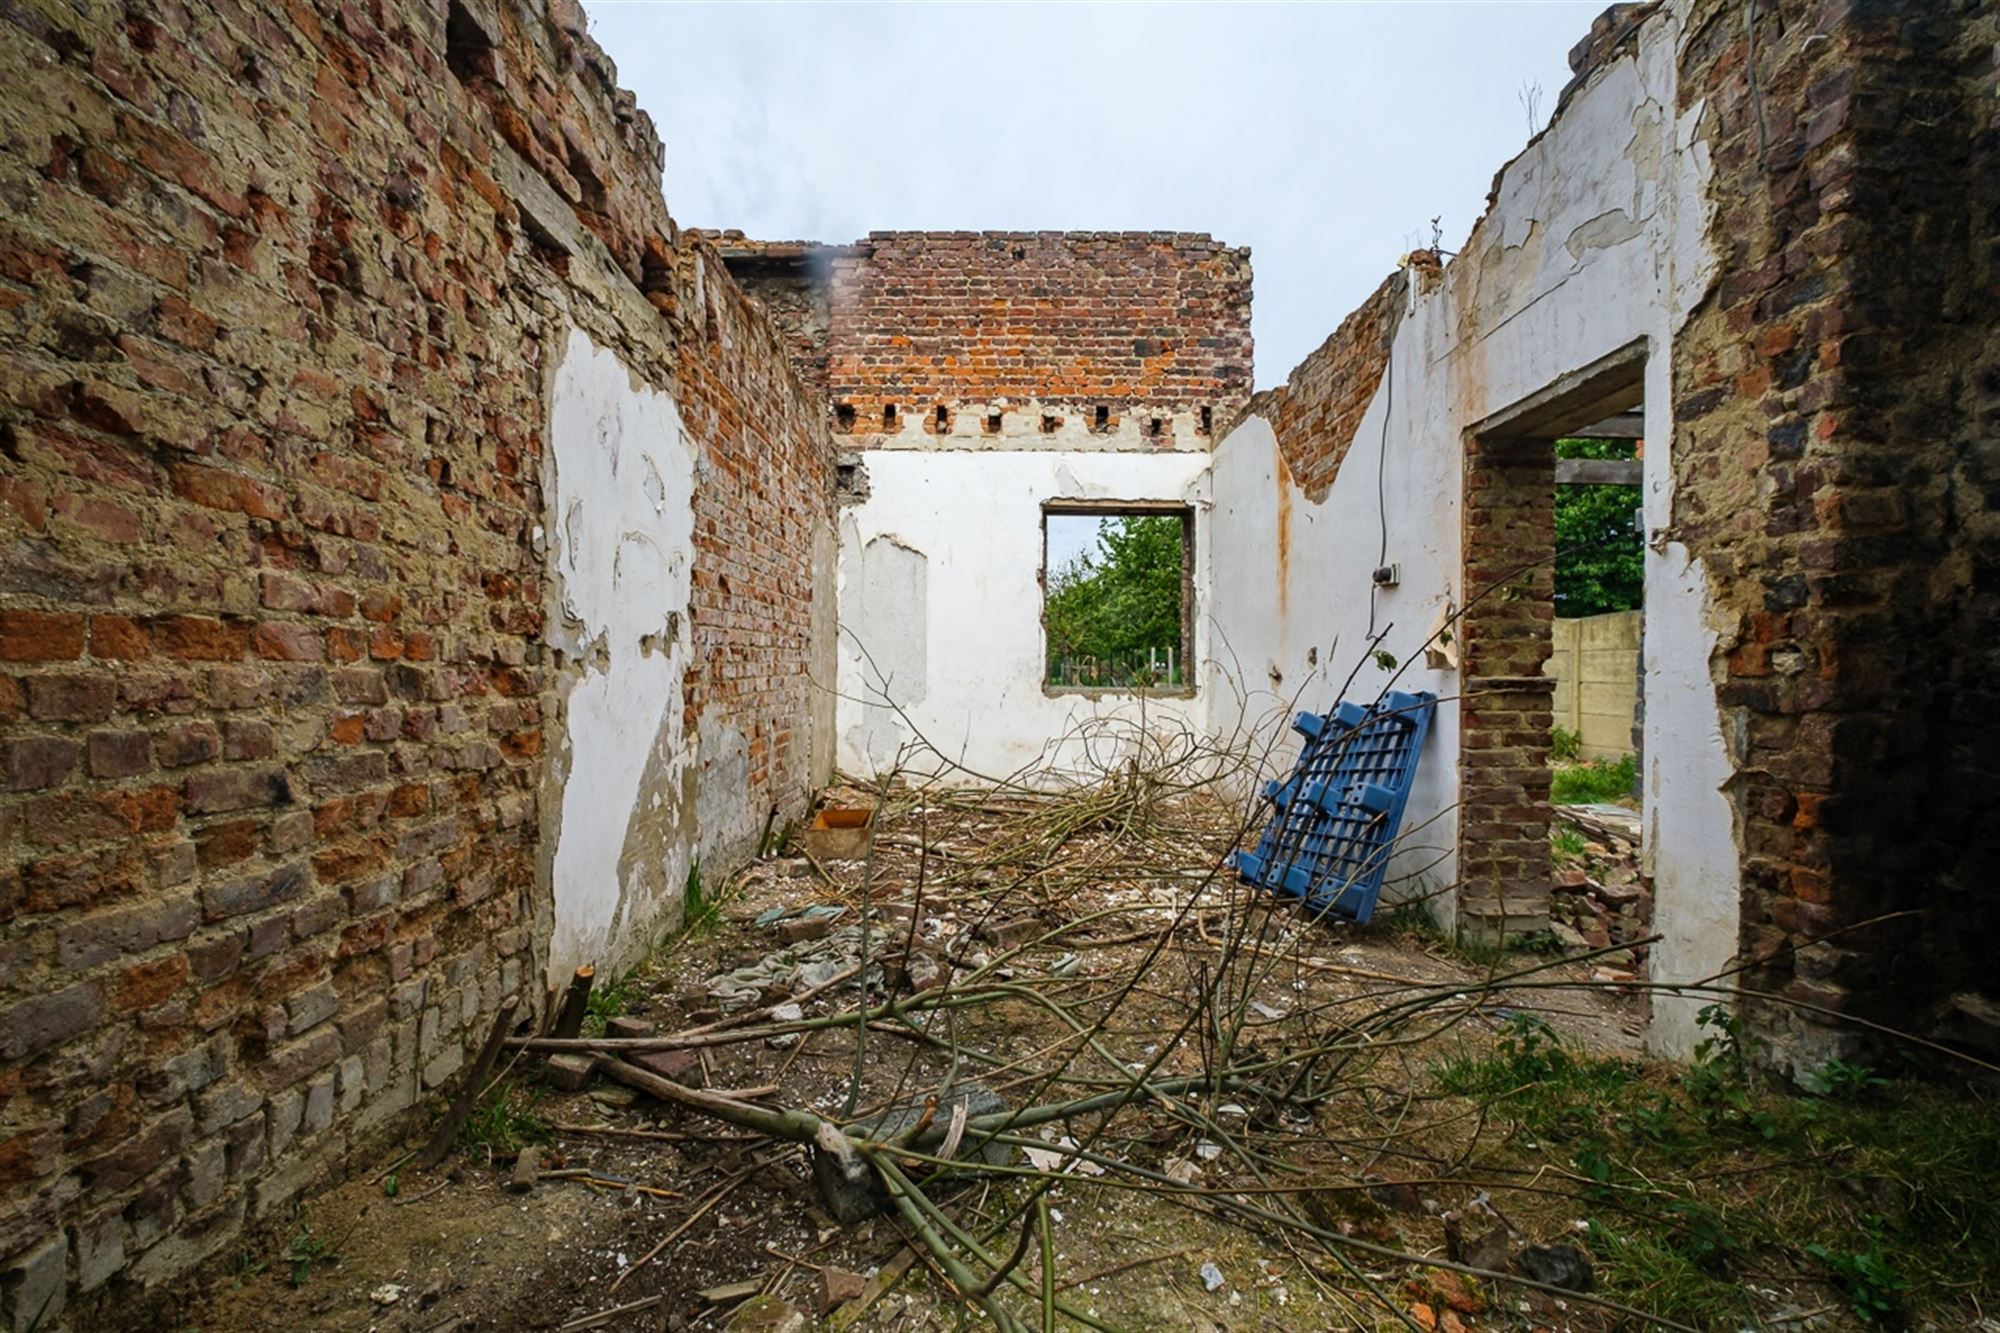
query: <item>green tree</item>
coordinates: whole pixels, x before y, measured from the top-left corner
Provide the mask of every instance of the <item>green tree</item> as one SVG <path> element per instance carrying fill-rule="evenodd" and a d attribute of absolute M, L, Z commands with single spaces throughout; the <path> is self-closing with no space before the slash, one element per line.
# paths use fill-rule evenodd
<path fill-rule="evenodd" d="M 1176 515 L 1123 515 L 1100 523 L 1096 551 L 1082 556 L 1050 574 L 1046 602 L 1047 643 L 1052 673 L 1061 659 L 1083 657 L 1127 661 L 1152 651 L 1180 650 L 1182 635 L 1183 526 Z"/>
<path fill-rule="evenodd" d="M 1642 504 L 1639 486 L 1567 485 L 1558 487 L 1555 502 L 1555 599 L 1558 616 L 1577 617 L 1639 608 L 1643 602 L 1643 536 L 1633 525 L 1633 514 Z M 1565 438 L 1556 441 L 1557 458 L 1630 459 L 1636 456 L 1635 440 Z"/>

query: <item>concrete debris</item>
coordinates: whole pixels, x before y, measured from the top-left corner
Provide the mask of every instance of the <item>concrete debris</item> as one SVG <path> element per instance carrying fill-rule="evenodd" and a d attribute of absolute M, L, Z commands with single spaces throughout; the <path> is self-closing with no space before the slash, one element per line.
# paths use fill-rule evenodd
<path fill-rule="evenodd" d="M 1652 895 L 1638 868 L 1640 834 L 1637 814 L 1609 804 L 1558 807 L 1558 828 L 1565 826 L 1586 838 L 1581 853 L 1573 853 L 1571 863 L 1554 868 L 1548 930 L 1566 951 L 1582 952 L 1630 945 L 1630 950 L 1607 956 L 1603 961 L 1624 976 L 1600 979 L 1625 980 L 1643 977 L 1648 947 L 1632 943 L 1651 933 Z"/>
<path fill-rule="evenodd" d="M 843 1156 L 816 1148 L 812 1155 L 814 1182 L 831 1216 L 842 1222 L 856 1222 L 879 1213 L 889 1204 L 878 1175 L 856 1156 Z M 972 1082 L 956 1088 L 935 1106 L 908 1106 L 870 1117 L 847 1127 L 849 1133 L 879 1140 L 890 1139 L 928 1119 L 932 1125 L 950 1124 L 959 1106 L 963 1106 L 968 1120 L 1009 1110 L 1009 1104 L 988 1086 Z M 1011 1147 L 967 1132 L 950 1156 L 959 1160 L 978 1159 L 990 1165 L 1004 1165 L 1012 1159 Z"/>
<path fill-rule="evenodd" d="M 605 1022 L 605 1036 L 612 1038 L 641 1038 L 655 1035 L 658 1026 L 651 1021 L 629 1016 L 614 1016 Z"/>
<path fill-rule="evenodd" d="M 705 1086 L 705 1075 L 698 1055 L 693 1050 L 668 1050 L 651 1052 L 636 1052 L 629 1055 L 630 1062 L 649 1072 L 686 1087 L 699 1088 Z"/>
<path fill-rule="evenodd" d="M 724 1327 L 728 1333 L 799 1333 L 807 1327 L 807 1317 L 795 1307 L 780 1298 L 770 1295 L 757 1295 L 748 1300 L 734 1312 Z"/>
<path fill-rule="evenodd" d="M 986 922 L 980 926 L 977 933 L 982 938 L 1001 950 L 1007 950 L 1019 947 L 1037 936 L 1041 930 L 1040 925 L 1034 918 L 1018 918 L 1010 920 Z"/>

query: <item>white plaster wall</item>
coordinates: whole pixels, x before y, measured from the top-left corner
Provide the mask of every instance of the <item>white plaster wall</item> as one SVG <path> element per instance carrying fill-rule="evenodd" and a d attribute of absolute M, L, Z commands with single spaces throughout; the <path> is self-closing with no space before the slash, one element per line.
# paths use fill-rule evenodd
<path fill-rule="evenodd" d="M 1740 936 L 1740 828 L 1727 790 L 1741 756 L 1728 747 L 1716 700 L 1716 625 L 1703 564 L 1672 538 L 1671 384 L 1665 355 L 1648 365 L 1647 438 L 1669 441 L 1669 449 L 1648 449 L 1644 462 L 1644 521 L 1647 528 L 1644 751 L 1646 756 L 1644 857 L 1655 881 L 1654 929 L 1664 937 L 1654 949 L 1652 965 L 1655 980 L 1705 980 L 1721 976 L 1733 965 Z M 1668 337 L 1677 332 L 1715 280 L 1720 261 L 1712 230 L 1713 206 L 1707 195 L 1710 164 L 1706 146 L 1694 134 L 1704 108 L 1698 102 L 1676 122 L 1666 186 L 1669 214 L 1661 226 Z M 1696 1015 L 1716 996 L 1660 993 L 1654 996 L 1648 1048 L 1670 1058 L 1689 1059 L 1701 1035 Z M 1656 41 L 1647 50 L 1654 59 L 1667 59 Z"/>
<path fill-rule="evenodd" d="M 1327 712 L 1343 698 L 1369 703 L 1386 688 L 1435 692 L 1441 698 L 1385 881 L 1385 900 L 1425 896 L 1444 922 L 1451 922 L 1456 902 L 1448 891 L 1456 844 L 1458 718 L 1456 673 L 1426 666 L 1423 648 L 1458 583 L 1461 453 L 1421 442 L 1443 438 L 1443 400 L 1424 392 L 1424 366 L 1392 358 L 1389 374 L 1396 378 L 1394 409 L 1381 391 L 1369 406 L 1336 481 L 1318 504 L 1309 499 L 1286 470 L 1269 423 L 1253 416 L 1229 434 L 1217 451 L 1212 479 L 1215 581 L 1211 718 L 1219 735 L 1241 735 L 1267 777 L 1289 770 L 1299 747 L 1288 721 L 1297 711 Z M 1371 631 L 1370 576 L 1381 554 L 1383 518 L 1388 528 L 1388 560 L 1403 564 L 1401 585 L 1377 591 Z M 1384 419 L 1389 423 L 1388 467 L 1380 468 Z M 1391 655 L 1394 667 L 1376 661 L 1377 650 Z"/>
<path fill-rule="evenodd" d="M 1702 980 L 1724 967 L 1737 948 L 1737 858 L 1733 814 L 1724 793 L 1731 769 L 1709 669 L 1714 640 L 1705 575 L 1664 532 L 1671 516 L 1671 336 L 1715 276 L 1703 190 L 1708 163 L 1691 130 L 1699 110 L 1675 122 L 1674 55 L 1681 7 L 1670 7 L 1643 26 L 1637 50 L 1606 65 L 1502 174 L 1493 207 L 1439 281 L 1414 273 L 1385 376 L 1328 493 L 1315 504 L 1284 473 L 1268 423 L 1253 417 L 1216 445 L 1213 485 L 1214 652 L 1210 712 L 1218 730 L 1260 721 L 1290 759 L 1281 698 L 1324 710 L 1344 676 L 1361 662 L 1350 697 L 1371 698 L 1387 676 L 1367 659 L 1370 573 L 1377 563 L 1382 515 L 1388 516 L 1387 560 L 1402 562 L 1402 586 L 1377 597 L 1375 624 L 1390 627 L 1383 645 L 1401 664 L 1416 653 L 1444 603 L 1464 604 L 1459 508 L 1466 430 L 1638 339 L 1647 342 L 1645 512 L 1651 534 L 1646 587 L 1646 828 L 1656 896 L 1655 927 L 1670 938 L 1653 957 L 1655 980 Z M 1457 706 L 1446 701 L 1405 819 L 1409 840 L 1448 848 L 1455 839 Z M 1658 1002 L 1650 1043 L 1664 1055 L 1689 1054 L 1698 999 Z M 1454 695 L 1458 674 L 1414 666 L 1398 684 Z M 1410 874 L 1421 854 L 1407 848 L 1391 873 Z M 1456 875 L 1449 856 L 1431 872 L 1442 883 Z M 1378 501 L 1378 457 L 1388 459 Z"/>
<path fill-rule="evenodd" d="M 557 653 L 562 726 L 551 769 L 553 929 L 548 964 L 550 980 L 563 979 L 582 963 L 614 968 L 642 950 L 657 919 L 677 908 L 689 861 L 694 738 L 684 736 L 682 682 L 688 664 L 695 452 L 671 397 L 640 382 L 616 356 L 573 329 L 554 373 L 545 493 L 551 497 L 546 542 L 557 614 L 551 617 L 548 643 Z"/>
<path fill-rule="evenodd" d="M 1108 752 L 1056 745 L 1057 739 L 1096 718 L 1200 729 L 1205 725 L 1205 690 L 1188 697 L 1046 693 L 1042 607 L 1042 505 L 1057 500 L 1174 501 L 1195 507 L 1196 661 L 1207 653 L 1207 632 L 1200 615 L 1208 586 L 1207 453 L 1184 452 L 926 451 L 884 449 L 865 453 L 869 499 L 843 511 L 840 559 L 839 758 L 843 771 L 860 776 L 881 771 L 919 733 L 937 753 L 906 756 L 919 768 L 969 783 L 1043 766 L 1076 772 Z M 884 704 L 892 697 L 906 717 Z"/>

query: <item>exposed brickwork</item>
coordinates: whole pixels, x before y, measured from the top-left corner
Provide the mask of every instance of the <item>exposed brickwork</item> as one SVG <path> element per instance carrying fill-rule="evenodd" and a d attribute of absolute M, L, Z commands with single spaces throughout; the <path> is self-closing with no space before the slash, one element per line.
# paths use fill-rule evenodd
<path fill-rule="evenodd" d="M 1740 6 L 1701 2 L 1689 15 L 1681 64 L 1681 111 L 1705 104 L 1700 129 L 1710 147 L 1722 277 L 1674 343 L 1676 535 L 1705 560 L 1717 603 L 1732 620 L 1722 648 L 1720 699 L 1736 736 L 1746 949 L 1761 964 L 1748 980 L 1807 1004 L 1927 1029 L 1941 1000 L 1960 990 L 1993 990 L 1990 945 L 1997 928 L 1993 783 L 2000 724 L 1988 649 L 1997 620 L 1991 446 L 2000 396 L 1994 317 L 2000 166 L 1995 160 L 1993 7 L 1964 0 L 1911 8 L 1830 0 L 1801 22 L 1761 14 L 1753 68 Z M 1768 1037 L 1806 1063 L 1834 1046 L 1834 1034 L 1810 1013 L 1767 1006 L 1752 1013 Z"/>
<path fill-rule="evenodd" d="M 1144 415 L 1209 412 L 1210 430 L 1235 416 L 1251 392 L 1250 273 L 1248 254 L 1201 235 L 1169 233 L 878 232 L 833 259 L 827 384 L 856 436 L 892 435 L 915 419 L 933 431 L 937 407 L 969 433 L 1000 405 L 1056 413 L 1068 425 L 1109 432 Z M 885 411 L 899 413 L 898 423 L 885 427 Z"/>
<path fill-rule="evenodd" d="M 1458 623 L 1461 669 L 1459 854 L 1460 914 L 1511 936 L 1547 929 L 1551 874 L 1548 834 L 1550 772 L 1548 764 L 1554 681 L 1543 674 L 1552 643 L 1554 518 L 1553 449 L 1549 441 L 1474 438 L 1465 445 L 1462 537 L 1466 605 Z"/>
<path fill-rule="evenodd" d="M 1390 345 L 1409 288 L 1406 273 L 1399 268 L 1312 353 L 1293 370 L 1284 386 L 1258 394 L 1247 406 L 1247 412 L 1268 419 L 1290 474 L 1315 503 L 1323 500 L 1339 470 L 1362 417 L 1373 398 L 1387 367 Z"/>
<path fill-rule="evenodd" d="M 830 521 L 829 449 L 818 398 L 801 390 L 774 332 L 710 256 L 679 242 L 657 190 L 658 142 L 570 5 L 137 4 L 117 10 L 32 1 L 0 11 L 0 66 L 13 114 L 0 160 L 0 778 L 0 1254 L 65 1265 L 73 1288 L 160 1280 L 211 1254 L 457 1070 L 506 992 L 537 1003 L 538 788 L 562 725 L 545 650 L 541 480 L 547 364 L 573 322 L 675 398 L 700 446 L 689 719 L 715 714 L 749 740 L 753 802 L 795 804 L 803 783 L 814 530 Z"/>
<path fill-rule="evenodd" d="M 813 598 L 831 599 L 831 570 L 814 568 L 815 534 L 831 523 L 833 461 L 822 396 L 801 383 L 788 358 L 789 346 L 750 297 L 726 279 L 712 254 L 704 255 L 705 324 L 714 335 L 680 340 L 678 368 L 684 422 L 705 447 L 708 469 L 695 494 L 693 601 L 695 658 L 686 683 L 690 729 L 705 715 L 723 718 L 747 741 L 751 809 L 797 811 L 808 785 L 826 780 L 828 772 L 815 773 L 806 722 L 814 712 L 815 688 L 809 666 L 818 661 L 825 680 L 825 643 L 814 642 Z M 707 865 L 720 870 L 754 849 L 711 842 L 704 852 Z"/>
<path fill-rule="evenodd" d="M 769 318 L 783 331 L 789 353 L 803 380 L 824 393 L 828 383 L 828 352 L 832 261 L 844 248 L 799 241 L 765 242 L 747 238 L 741 231 L 689 232 L 714 244 L 737 283 L 763 305 Z"/>

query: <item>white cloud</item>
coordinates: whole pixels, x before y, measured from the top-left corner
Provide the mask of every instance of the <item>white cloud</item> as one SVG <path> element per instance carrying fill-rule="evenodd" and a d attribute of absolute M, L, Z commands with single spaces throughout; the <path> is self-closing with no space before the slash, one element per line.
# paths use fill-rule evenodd
<path fill-rule="evenodd" d="M 1284 5 L 686 5 L 586 0 L 594 32 L 667 140 L 666 199 L 683 225 L 739 228 L 758 238 L 848 241 L 880 228 L 1200 230 L 1253 250 L 1258 384 L 1275 384 L 1375 287 L 1404 251 L 1428 241 L 1434 215 L 1453 249 L 1480 213 L 1493 174 L 1529 137 L 1521 90 L 1538 82 L 1544 121 L 1568 73 L 1564 57 L 1603 2 Z"/>

